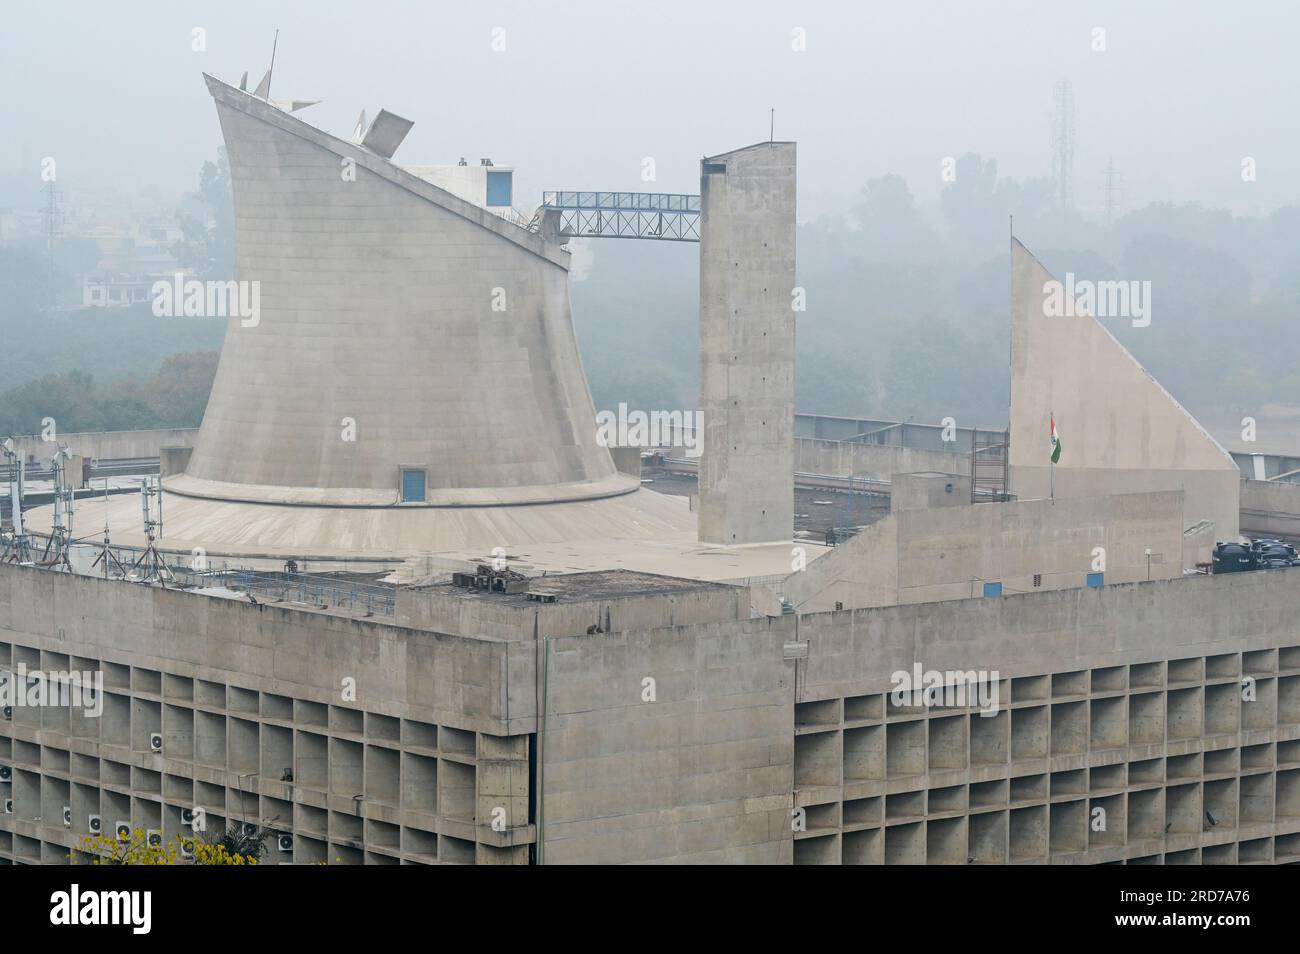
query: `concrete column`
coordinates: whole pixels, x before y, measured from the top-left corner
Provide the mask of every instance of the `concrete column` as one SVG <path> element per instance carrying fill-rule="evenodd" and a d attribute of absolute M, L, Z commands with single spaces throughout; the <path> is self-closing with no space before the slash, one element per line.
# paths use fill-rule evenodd
<path fill-rule="evenodd" d="M 789 142 L 766 142 L 703 160 L 701 174 L 700 312 L 701 390 L 704 436 L 699 472 L 699 539 L 704 543 L 743 544 L 791 540 L 793 533 L 794 357 L 795 317 L 791 302 L 795 281 L 796 144 Z"/>

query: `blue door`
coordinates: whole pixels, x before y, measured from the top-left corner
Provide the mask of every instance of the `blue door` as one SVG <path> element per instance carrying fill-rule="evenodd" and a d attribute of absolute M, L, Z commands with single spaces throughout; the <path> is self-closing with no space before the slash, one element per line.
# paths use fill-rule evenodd
<path fill-rule="evenodd" d="M 425 493 L 426 475 L 424 470 L 403 470 L 402 475 L 402 500 L 409 502 L 425 502 Z"/>

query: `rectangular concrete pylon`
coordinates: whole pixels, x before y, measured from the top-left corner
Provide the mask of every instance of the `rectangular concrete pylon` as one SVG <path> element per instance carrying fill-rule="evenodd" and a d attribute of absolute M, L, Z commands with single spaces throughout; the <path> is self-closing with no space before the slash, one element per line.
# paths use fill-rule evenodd
<path fill-rule="evenodd" d="M 737 545 L 791 540 L 793 535 L 795 271 L 796 147 L 793 142 L 765 142 L 703 160 L 701 172 L 700 295 L 701 408 L 704 432 L 699 472 L 699 540 L 705 542 Z"/>
<path fill-rule="evenodd" d="M 1238 536 L 1240 471 L 1228 453 L 1136 360 L 1101 321 L 1072 299 L 1073 281 L 1059 282 L 1019 241 L 1011 239 L 1012 288 L 1010 454 L 1011 491 L 1020 498 L 1073 497 L 1170 490 L 1184 491 L 1184 528 L 1212 520 L 1217 540 L 1235 540 Z M 1054 416 L 1062 452 L 1054 471 L 1051 464 L 1050 426 Z M 1160 312 L 1151 315 L 1148 295 L 1146 320 L 1176 320 Z M 1106 322 L 1129 320 L 1107 317 Z"/>

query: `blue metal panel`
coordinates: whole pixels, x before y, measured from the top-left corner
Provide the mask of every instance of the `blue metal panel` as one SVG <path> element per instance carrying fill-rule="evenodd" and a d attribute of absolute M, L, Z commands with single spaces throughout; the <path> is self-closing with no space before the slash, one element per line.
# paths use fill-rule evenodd
<path fill-rule="evenodd" d="M 1002 594 L 1002 584 L 999 580 L 998 582 L 985 582 L 983 585 L 983 595 L 987 598 L 1000 597 Z"/>
<path fill-rule="evenodd" d="M 512 171 L 487 171 L 487 195 L 486 204 L 490 207 L 506 207 L 512 205 Z"/>
<path fill-rule="evenodd" d="M 424 470 L 403 470 L 402 475 L 402 500 L 410 502 L 424 502 L 426 498 L 425 492 L 426 480 L 426 474 Z"/>
<path fill-rule="evenodd" d="M 1104 572 L 1094 572 L 1088 574 L 1086 580 L 1087 586 L 1093 588 L 1101 588 L 1104 583 Z"/>

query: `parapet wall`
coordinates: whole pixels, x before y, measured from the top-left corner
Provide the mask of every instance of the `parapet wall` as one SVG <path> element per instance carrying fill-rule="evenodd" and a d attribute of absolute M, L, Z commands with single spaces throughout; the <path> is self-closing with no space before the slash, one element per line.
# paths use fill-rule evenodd
<path fill-rule="evenodd" d="M 52 651 L 209 679 L 339 705 L 346 679 L 356 689 L 356 705 L 390 715 L 402 715 L 500 735 L 506 735 L 504 645 L 318 612 L 222 598 L 3 564 L 0 568 L 0 635 Z"/>
<path fill-rule="evenodd" d="M 1152 493 L 990 503 L 893 513 L 785 580 L 781 593 L 803 612 L 831 611 L 839 603 L 845 609 L 979 597 L 984 582 L 1000 582 L 1004 593 L 1085 586 L 1088 575 L 1101 568 L 1108 583 L 1180 576 L 1183 559 L 1183 498 L 1179 490 Z"/>
<path fill-rule="evenodd" d="M 26 458 L 34 457 L 39 463 L 48 458 L 56 445 L 66 445 L 72 454 L 103 460 L 159 457 L 162 446 L 192 447 L 198 433 L 198 428 L 179 428 L 92 432 L 57 432 L 57 443 L 43 441 L 39 435 L 15 437 L 17 450 Z"/>
<path fill-rule="evenodd" d="M 1280 481 L 1243 480 L 1241 484 L 1241 531 L 1256 536 L 1276 535 L 1300 538 L 1300 484 Z"/>

